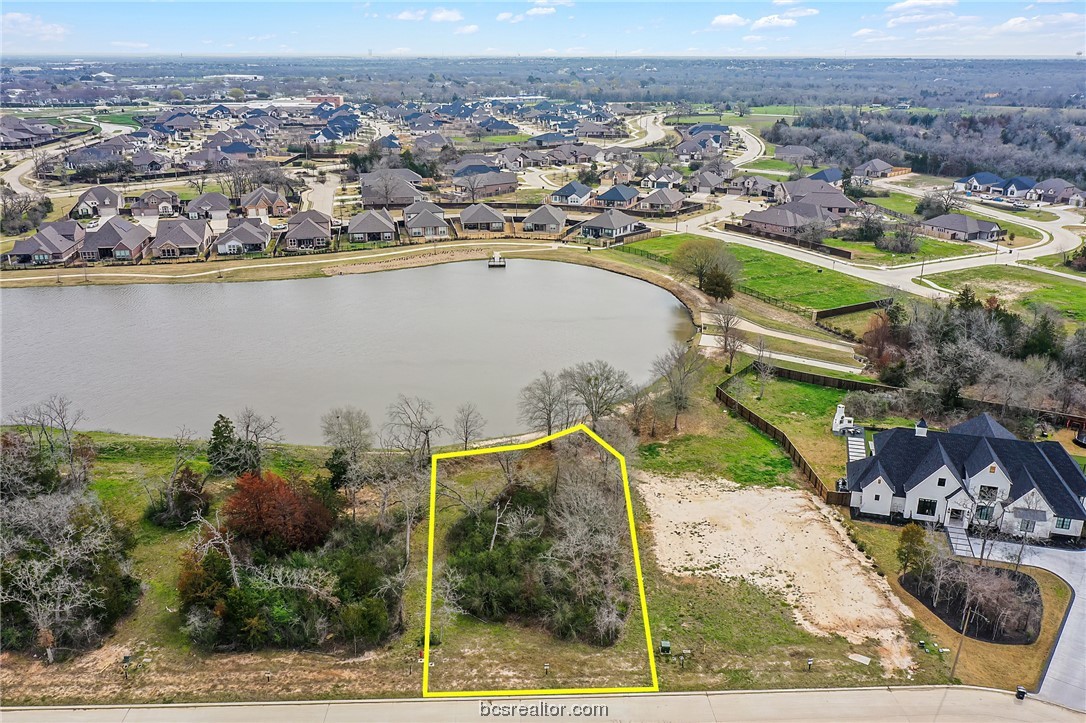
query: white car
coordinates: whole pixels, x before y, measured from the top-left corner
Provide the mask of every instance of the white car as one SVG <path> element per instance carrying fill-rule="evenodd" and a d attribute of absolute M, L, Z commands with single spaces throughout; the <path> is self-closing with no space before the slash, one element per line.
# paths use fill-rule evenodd
<path fill-rule="evenodd" d="M 84 228 L 90 229 L 94 229 L 98 227 L 100 223 L 98 219 L 89 221 Z"/>
<path fill-rule="evenodd" d="M 279 223 L 272 226 L 272 230 L 277 231 L 282 231 L 287 229 L 287 223 Z"/>

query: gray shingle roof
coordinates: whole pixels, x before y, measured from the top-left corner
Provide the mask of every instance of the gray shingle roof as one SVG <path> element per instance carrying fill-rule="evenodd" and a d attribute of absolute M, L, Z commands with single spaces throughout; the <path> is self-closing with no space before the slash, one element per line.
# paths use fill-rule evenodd
<path fill-rule="evenodd" d="M 955 232 L 968 234 L 977 233 L 986 233 L 998 230 L 999 226 L 995 223 L 955 213 L 951 213 L 935 217 L 923 222 L 923 225 Z"/>
<path fill-rule="evenodd" d="M 490 207 L 484 204 L 474 204 L 464 209 L 460 215 L 460 220 L 462 224 L 481 224 L 504 223 L 505 219 L 501 213 Z"/>
<path fill-rule="evenodd" d="M 637 219 L 616 209 L 610 209 L 589 220 L 584 222 L 585 227 L 609 230 L 616 230 L 637 223 Z"/>
<path fill-rule="evenodd" d="M 524 219 L 523 224 L 544 225 L 555 224 L 562 228 L 565 224 L 567 215 L 565 211 L 559 207 L 551 205 L 542 205 L 533 211 Z"/>

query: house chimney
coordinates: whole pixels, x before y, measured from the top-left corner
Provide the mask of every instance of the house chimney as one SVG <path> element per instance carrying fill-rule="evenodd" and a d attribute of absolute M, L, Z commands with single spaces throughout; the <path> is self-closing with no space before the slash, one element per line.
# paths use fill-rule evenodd
<path fill-rule="evenodd" d="M 921 418 L 915 425 L 915 437 L 927 437 L 928 426 L 925 419 Z"/>

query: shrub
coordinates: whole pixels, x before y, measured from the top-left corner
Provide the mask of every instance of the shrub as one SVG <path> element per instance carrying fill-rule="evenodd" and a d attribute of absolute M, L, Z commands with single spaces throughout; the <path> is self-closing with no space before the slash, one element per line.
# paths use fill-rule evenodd
<path fill-rule="evenodd" d="M 235 492 L 227 500 L 224 506 L 227 527 L 240 536 L 260 546 L 269 554 L 280 554 L 293 550 L 311 549 L 322 543 L 331 529 L 334 521 L 332 513 L 310 490 L 292 487 L 283 479 L 272 473 L 256 474 L 247 472 L 237 479 Z"/>

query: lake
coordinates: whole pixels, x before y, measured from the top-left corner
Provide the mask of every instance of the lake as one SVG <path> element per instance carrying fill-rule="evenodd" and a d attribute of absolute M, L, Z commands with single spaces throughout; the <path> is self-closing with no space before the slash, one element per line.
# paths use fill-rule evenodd
<path fill-rule="evenodd" d="M 517 419 L 517 392 L 541 372 L 599 358 L 626 370 L 638 382 L 650 381 L 650 362 L 675 340 L 686 341 L 694 331 L 686 310 L 670 293 L 642 281 L 586 266 L 511 258 L 505 270 L 488 269 L 483 260 L 359 275 L 279 281 L 6 289 L 0 291 L 0 405 L 4 414 L 54 393 L 67 396 L 88 415 L 85 428 L 170 437 L 183 425 L 206 437 L 217 414 L 232 416 L 246 406 L 278 418 L 288 442 L 321 443 L 319 417 L 330 408 L 349 404 L 367 410 L 377 429 L 398 393 L 429 399 L 446 422 L 452 422 L 458 404 L 474 402 L 488 422 L 484 433 L 491 437 L 524 431 Z"/>

